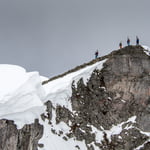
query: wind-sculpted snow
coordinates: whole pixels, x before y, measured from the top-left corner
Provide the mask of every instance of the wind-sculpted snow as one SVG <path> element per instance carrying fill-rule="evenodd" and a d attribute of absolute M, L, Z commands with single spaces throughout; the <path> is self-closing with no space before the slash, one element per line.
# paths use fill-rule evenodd
<path fill-rule="evenodd" d="M 144 51 L 149 57 L 150 55 L 150 48 L 148 46 L 142 45 L 143 49 L 144 47 Z"/>
<path fill-rule="evenodd" d="M 24 69 L 18 66 L 12 65 L 0 65 L 0 114 L 0 118 L 3 119 L 14 120 L 14 121 L 17 125 L 18 129 L 19 128 L 23 127 L 24 124 L 29 124 L 33 122 L 35 118 L 39 118 L 40 115 L 44 110 L 43 102 L 42 102 L 45 97 L 45 92 L 42 86 L 41 85 L 41 80 L 39 75 L 38 72 L 31 72 L 27 73 Z"/>
<path fill-rule="evenodd" d="M 48 83 L 44 85 L 45 91 L 46 89 L 47 96 L 46 100 L 48 99 L 52 101 L 53 105 L 55 106 L 59 105 L 64 106 L 70 110 L 71 112 L 72 110 L 71 103 L 67 100 L 71 97 L 72 93 L 72 91 L 71 87 L 74 80 L 75 84 L 82 78 L 84 82 L 85 86 L 92 73 L 95 69 L 102 69 L 103 65 L 103 64 L 107 59 L 104 60 L 99 62 L 98 62 L 92 65 L 79 70 L 75 72 L 69 74 L 61 78 L 59 78 Z"/>

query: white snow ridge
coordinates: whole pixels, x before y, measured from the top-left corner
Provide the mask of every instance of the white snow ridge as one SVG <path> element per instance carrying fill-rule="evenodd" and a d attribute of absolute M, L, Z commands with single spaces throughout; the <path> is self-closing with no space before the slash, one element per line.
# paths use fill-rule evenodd
<path fill-rule="evenodd" d="M 31 72 L 27 73 L 24 69 L 18 66 L 12 65 L 0 65 L 0 115 L 0 119 L 5 119 L 14 120 L 14 121 L 17 126 L 17 128 L 21 128 L 26 124 L 28 124 L 33 123 L 35 118 L 39 118 L 39 117 L 44 110 L 43 102 L 42 102 L 45 97 L 45 93 L 43 88 L 41 84 L 41 79 L 38 73 L 39 72 Z"/>
<path fill-rule="evenodd" d="M 97 69 L 101 70 L 103 66 L 103 63 L 108 59 L 106 59 L 86 67 L 75 72 L 70 73 L 65 76 L 61 78 L 59 78 L 50 82 L 49 83 L 44 85 L 44 86 L 47 96 L 46 100 L 49 99 L 51 100 L 54 106 L 55 106 L 59 105 L 63 107 L 63 106 L 67 108 L 71 111 L 72 111 L 72 108 L 70 102 L 67 100 L 71 97 L 72 93 L 71 86 L 73 81 L 75 81 L 75 85 L 82 77 L 83 79 L 85 86 L 92 73 L 95 69 Z"/>

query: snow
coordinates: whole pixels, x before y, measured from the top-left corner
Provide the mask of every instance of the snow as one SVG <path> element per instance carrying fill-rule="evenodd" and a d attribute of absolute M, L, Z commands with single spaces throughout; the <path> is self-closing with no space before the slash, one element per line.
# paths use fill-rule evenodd
<path fill-rule="evenodd" d="M 45 144 L 43 148 L 38 148 L 38 150 L 58 150 L 62 149 L 67 150 L 79 150 L 78 148 L 79 146 L 80 150 L 87 150 L 87 148 L 85 142 L 86 141 L 78 141 L 74 138 L 76 137 L 69 138 L 65 135 L 69 133 L 71 128 L 66 124 L 67 123 L 61 122 L 58 124 L 56 124 L 56 111 L 53 107 L 52 112 L 52 117 L 51 124 L 48 123 L 48 120 L 43 121 L 43 120 L 40 119 L 40 125 L 41 123 L 44 127 L 44 133 L 42 137 L 39 141 L 39 143 Z M 54 130 L 55 132 L 55 134 L 51 132 L 53 131 L 50 130 Z M 67 141 L 62 138 L 65 137 L 66 137 Z M 60 135 L 60 130 L 63 133 L 61 134 Z M 70 124 L 71 126 L 71 123 Z"/>
<path fill-rule="evenodd" d="M 101 149 L 97 146 L 96 146 L 94 142 L 91 143 L 87 145 L 90 146 L 88 147 L 93 146 L 94 150 L 99 150 Z"/>
<path fill-rule="evenodd" d="M 1 82 L 0 87 L 0 103 L 4 103 L 5 102 L 4 98 L 7 94 L 8 97 L 10 95 L 8 94 L 14 92 L 17 88 L 27 80 L 27 76 L 24 74 L 26 74 L 25 69 L 22 68 L 18 66 L 6 65 L 0 64 L 0 84 Z"/>
<path fill-rule="evenodd" d="M 146 136 L 150 137 L 150 132 L 144 132 L 139 129 L 140 133 L 143 134 L 148 135 Z"/>
<path fill-rule="evenodd" d="M 150 55 L 150 48 L 147 46 L 142 45 L 142 46 L 145 50 L 144 51 L 149 57 Z"/>
<path fill-rule="evenodd" d="M 126 101 L 122 99 L 121 101 L 124 103 L 126 103 Z"/>
<path fill-rule="evenodd" d="M 103 64 L 107 59 L 104 60 L 99 62 L 98 62 L 92 65 L 86 67 L 75 72 L 69 74 L 61 78 L 59 78 L 50 82 L 49 83 L 44 85 L 44 86 L 47 96 L 46 100 L 47 99 L 48 99 L 52 101 L 53 105 L 54 106 L 56 107 L 58 105 L 63 106 L 67 108 L 71 111 L 72 111 L 71 102 L 67 100 L 71 97 L 72 93 L 72 91 L 71 86 L 73 81 L 75 81 L 74 85 L 75 84 L 76 85 L 78 81 L 79 81 L 82 77 L 85 85 L 86 84 L 88 79 L 89 79 L 92 73 L 95 69 L 102 69 L 103 65 Z"/>
<path fill-rule="evenodd" d="M 43 104 L 43 100 L 45 99 L 45 93 L 44 89 L 41 84 L 41 77 L 40 77 L 38 72 L 26 72 L 24 68 L 14 65 L 9 65 L 1 64 L 0 67 L 0 115 L 0 119 L 5 119 L 14 120 L 15 124 L 16 124 L 18 129 L 23 127 L 25 124 L 29 124 L 33 123 L 35 118 L 39 118 L 39 117 L 43 111 L 44 112 L 45 108 Z"/>
<path fill-rule="evenodd" d="M 97 143 L 101 143 L 102 139 L 103 141 L 104 132 L 100 130 L 99 130 L 95 127 L 92 125 L 91 124 L 92 132 L 93 133 L 94 133 L 96 137 L 95 136 L 95 140 Z"/>
<path fill-rule="evenodd" d="M 142 45 L 142 47 L 146 50 L 150 51 L 150 48 L 148 46 Z"/>
<path fill-rule="evenodd" d="M 141 145 L 134 149 L 135 150 L 139 150 L 145 146 L 143 145 L 149 142 L 150 142 L 150 138 Z M 150 137 L 150 132 L 146 132 L 140 131 L 142 130 L 136 127 L 136 130 L 137 128 L 140 132 L 140 133 L 145 135 L 149 137 Z"/>
<path fill-rule="evenodd" d="M 107 137 L 109 140 L 110 142 L 111 140 L 111 136 L 114 135 L 119 135 L 122 131 L 123 130 L 122 125 L 130 122 L 135 123 L 136 123 L 136 116 L 132 116 L 132 117 L 128 119 L 128 120 L 117 125 L 113 125 L 111 129 L 109 130 L 105 130 L 101 127 L 102 130 L 99 130 L 95 127 L 91 125 L 92 131 L 92 133 L 95 133 L 96 137 L 95 139 L 97 143 L 101 143 L 101 142 L 103 139 L 104 133 L 106 133 Z M 127 125 L 125 128 L 127 130 L 131 128 Z"/>
<path fill-rule="evenodd" d="M 145 146 L 143 145 L 149 142 L 150 142 L 150 139 L 149 139 L 146 141 L 141 145 L 134 149 L 135 150 L 139 150 Z"/>
<path fill-rule="evenodd" d="M 39 143 L 45 144 L 43 148 L 38 148 L 38 150 L 58 150 L 62 149 L 67 150 L 78 150 L 78 146 L 81 150 L 85 150 L 87 149 L 85 143 L 85 141 L 78 141 L 73 138 L 68 138 L 67 137 L 66 134 L 69 133 L 70 127 L 65 124 L 64 122 L 60 122 L 60 123 L 56 125 L 56 122 L 54 118 L 56 115 L 54 110 L 53 109 L 52 115 L 54 116 L 52 120 L 52 125 L 48 124 L 48 120 L 45 121 L 45 122 L 40 119 L 40 123 L 44 126 L 44 132 L 43 136 L 40 140 Z M 56 134 L 52 133 L 52 129 L 56 131 Z M 61 131 L 63 132 L 60 136 L 59 131 Z M 67 140 L 67 141 L 62 138 L 65 137 L 67 138 Z"/>
<path fill-rule="evenodd" d="M 130 118 L 125 122 L 123 122 L 115 126 L 114 124 L 110 130 L 105 130 L 106 133 L 109 140 L 111 141 L 111 135 L 116 135 L 120 134 L 123 129 L 122 130 L 122 125 L 130 122 L 135 123 L 136 123 L 135 119 L 136 120 L 136 116 L 133 116 Z M 128 126 L 128 125 L 127 124 L 127 126 Z"/>
<path fill-rule="evenodd" d="M 45 107 L 43 106 L 44 107 L 40 106 L 36 106 L 36 107 L 31 108 L 27 110 L 17 113 L 13 113 L 8 115 L 1 116 L 0 119 L 4 119 L 13 120 L 16 125 L 17 125 L 17 129 L 21 129 L 24 125 L 34 123 L 34 121 L 35 119 L 40 117 L 41 114 L 45 111 Z"/>

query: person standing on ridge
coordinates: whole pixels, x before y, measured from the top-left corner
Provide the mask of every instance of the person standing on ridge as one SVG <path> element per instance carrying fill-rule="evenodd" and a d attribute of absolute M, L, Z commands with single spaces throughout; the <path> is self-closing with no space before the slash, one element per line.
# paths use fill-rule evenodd
<path fill-rule="evenodd" d="M 120 50 L 122 47 L 122 42 L 120 42 L 119 44 Z"/>
<path fill-rule="evenodd" d="M 137 35 L 136 38 L 136 45 L 139 45 L 139 39 Z"/>
<path fill-rule="evenodd" d="M 130 46 L 130 40 L 131 39 L 127 38 L 127 45 Z"/>
<path fill-rule="evenodd" d="M 95 59 L 99 58 L 98 57 L 98 49 L 95 53 Z"/>

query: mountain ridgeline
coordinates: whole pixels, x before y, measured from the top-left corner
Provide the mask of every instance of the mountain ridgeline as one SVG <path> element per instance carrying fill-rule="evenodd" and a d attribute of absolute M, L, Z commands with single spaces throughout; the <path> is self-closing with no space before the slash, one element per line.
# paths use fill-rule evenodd
<path fill-rule="evenodd" d="M 97 146 L 102 150 L 132 150 L 136 148 L 144 143 L 142 150 L 148 150 L 150 146 L 149 136 L 143 133 L 146 132 L 150 132 L 150 57 L 146 54 L 141 46 L 129 46 L 113 52 L 105 57 L 103 57 L 108 59 L 103 65 L 103 70 L 94 70 L 89 80 L 85 86 L 82 79 L 78 82 L 77 87 L 72 86 L 72 95 L 71 99 L 73 110 L 78 115 L 71 116 L 69 111 L 64 108 L 58 106 L 56 111 L 57 113 L 57 122 L 62 121 L 68 123 L 70 119 L 74 127 L 74 131 L 73 133 L 77 138 L 79 140 L 85 140 L 88 150 L 95 150 L 93 146 L 89 144 L 94 141 Z M 90 133 L 90 126 L 88 129 L 88 124 L 92 125 L 98 129 L 103 131 L 104 138 L 101 143 L 97 143 L 95 139 L 95 135 Z M 111 129 L 112 125 L 116 125 L 121 123 L 122 127 L 122 131 L 118 135 L 116 134 L 111 136 L 111 140 L 108 140 L 106 131 Z M 132 123 L 130 122 L 126 122 L 131 116 L 136 116 L 136 122 Z M 100 58 L 95 61 L 102 60 Z M 81 131 L 84 130 L 84 133 Z M 130 127 L 129 129 L 126 127 Z"/>
<path fill-rule="evenodd" d="M 76 83 L 72 80 L 71 87 L 72 92 L 71 95 L 67 100 L 71 103 L 72 110 L 71 110 L 64 106 L 58 104 L 54 106 L 52 101 L 47 97 L 45 104 L 47 108 L 43 114 L 41 114 L 41 119 L 44 121 L 48 121 L 52 134 L 62 139 L 66 142 L 66 148 L 68 140 L 73 138 L 76 141 L 84 141 L 86 148 L 82 149 L 77 143 L 73 150 L 150 150 L 150 57 L 147 50 L 140 46 L 128 46 L 112 52 L 108 55 L 95 59 L 90 62 L 77 67 L 63 74 L 43 82 L 43 86 L 48 84 L 51 82 L 68 75 L 68 74 L 73 73 L 104 60 L 102 69 L 95 68 L 86 84 L 82 78 Z M 34 124 L 25 126 L 18 131 L 12 121 L 3 119 L 5 120 L 0 120 L 0 150 L 51 150 L 44 148 L 44 144 L 39 139 L 42 138 L 45 127 L 36 119 Z M 69 127 L 69 131 L 58 130 L 53 123 L 54 119 L 57 126 L 62 122 Z M 55 150 L 59 149 L 53 148 Z M 51 139 L 49 139 L 50 143 Z"/>

